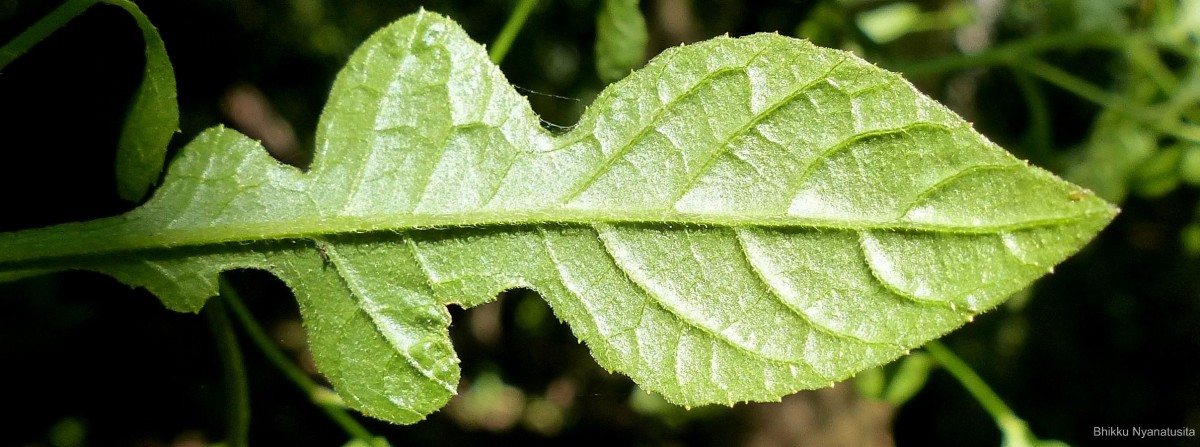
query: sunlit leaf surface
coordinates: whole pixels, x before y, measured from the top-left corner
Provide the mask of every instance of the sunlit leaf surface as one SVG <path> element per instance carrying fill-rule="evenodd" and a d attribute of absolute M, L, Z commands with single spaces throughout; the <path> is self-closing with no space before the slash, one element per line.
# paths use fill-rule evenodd
<path fill-rule="evenodd" d="M 1096 196 L 1012 157 L 904 80 L 848 54 L 772 34 L 712 40 L 669 50 L 600 95 L 572 132 L 551 136 L 478 44 L 449 19 L 422 11 L 376 33 L 357 51 L 336 81 L 318 130 L 315 162 L 307 173 L 277 162 L 248 137 L 219 127 L 200 134 L 175 160 L 163 185 L 145 206 L 120 217 L 0 235 L 0 279 L 68 268 L 97 270 L 155 293 L 169 308 L 195 312 L 216 290 L 217 273 L 234 268 L 266 269 L 284 279 L 299 299 L 317 364 L 349 404 L 376 417 L 409 424 L 440 408 L 455 391 L 460 371 L 448 335 L 447 303 L 475 306 L 512 287 L 538 290 L 605 368 L 619 371 L 673 402 L 688 405 L 774 399 L 801 389 L 822 387 L 882 363 L 955 328 L 1029 284 L 1089 241 L 1116 212 Z"/>

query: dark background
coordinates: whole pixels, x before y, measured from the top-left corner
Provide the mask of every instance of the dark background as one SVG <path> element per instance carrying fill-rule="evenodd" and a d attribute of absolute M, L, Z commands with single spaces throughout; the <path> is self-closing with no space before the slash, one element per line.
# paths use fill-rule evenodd
<path fill-rule="evenodd" d="M 1123 212 L 1093 243 L 1021 295 L 945 339 L 1041 436 L 1083 445 L 1136 442 L 1093 438 L 1092 427 L 1200 428 L 1200 293 L 1200 261 L 1180 242 L 1182 229 L 1196 221 L 1197 187 L 1182 184 L 1162 194 L 1133 194 L 1121 204 Z M 360 417 L 370 430 L 397 445 L 576 445 L 702 445 L 891 442 L 907 445 L 998 445 L 1001 435 L 985 411 L 945 371 L 935 371 L 919 395 L 898 409 L 857 397 L 849 383 L 821 392 L 801 393 L 783 403 L 678 410 L 640 392 L 627 378 L 602 371 L 540 299 L 516 290 L 469 312 L 453 308 L 453 336 L 463 362 L 464 384 L 490 384 L 492 393 L 474 393 L 414 426 L 396 426 Z M 7 415 L 0 417 L 0 445 L 62 445 L 74 429 L 88 445 L 177 445 L 222 439 L 224 412 L 220 363 L 205 319 L 165 310 L 155 297 L 97 274 L 70 272 L 0 285 L 0 376 Z M 480 43 L 494 40 L 515 1 L 414 1 L 238 0 L 145 1 L 139 4 L 161 33 L 176 71 L 182 120 L 173 151 L 209 125 L 225 124 L 289 150 L 309 151 L 314 128 L 334 76 L 355 46 L 376 29 L 421 7 L 453 17 Z M 76 19 L 0 72 L 0 232 L 119 214 L 135 206 L 116 197 L 112 170 L 117 136 L 143 64 L 141 36 L 132 19 L 118 8 L 99 4 Z M 895 70 L 960 52 L 953 36 L 966 25 L 913 33 L 891 42 L 873 43 L 854 26 L 854 15 L 890 2 L 868 1 L 728 1 L 646 0 L 642 4 L 652 36 L 648 56 L 679 42 L 765 31 L 805 35 L 824 45 L 856 49 L 868 59 Z M 913 82 L 975 123 L 981 132 L 1019 156 L 1061 173 L 1077 165 L 1103 108 L 1043 82 L 1039 87 L 1048 108 L 1049 139 L 1039 132 L 1013 70 L 992 66 L 913 75 Z M 604 84 L 596 76 L 592 59 L 597 1 L 541 1 L 500 67 L 548 123 L 569 127 Z M 342 445 L 348 438 L 242 338 L 251 387 L 252 441 L 259 445 Z M 1031 2 L 1002 0 L 1000 16 L 990 26 L 994 46 L 1053 33 L 1095 32 L 1083 25 L 1106 18 L 1072 1 Z M 289 291 L 275 279 L 256 271 L 231 275 L 262 325 L 282 340 L 295 340 L 298 316 Z M 1070 49 L 1045 53 L 1043 59 L 1118 95 L 1140 82 L 1115 50 Z M 59 2 L 0 0 L 0 42 L 6 42 Z M 1125 22 L 1102 33 L 1142 33 L 1157 1 L 1094 1 Z M 271 108 L 276 115 L 262 122 L 238 117 L 237 103 Z M 1196 66 L 1187 57 L 1163 51 L 1167 67 L 1182 76 Z M 924 11 L 946 10 L 957 1 L 918 2 Z M 550 402 L 551 418 L 530 416 L 531 408 Z M 1200 445 L 1200 438 L 1167 439 L 1167 444 Z M 301 343 L 290 351 L 301 364 L 306 357 Z M 295 141 L 272 136 L 282 129 L 290 129 Z"/>

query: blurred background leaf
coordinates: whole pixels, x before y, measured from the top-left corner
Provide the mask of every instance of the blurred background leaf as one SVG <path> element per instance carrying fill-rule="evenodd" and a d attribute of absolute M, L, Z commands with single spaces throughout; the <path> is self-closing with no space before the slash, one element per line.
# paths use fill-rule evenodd
<path fill-rule="evenodd" d="M 595 53 L 597 73 L 603 82 L 614 82 L 624 77 L 643 64 L 648 38 L 645 20 L 639 8 L 640 0 L 603 0 L 596 22 L 596 38 Z"/>

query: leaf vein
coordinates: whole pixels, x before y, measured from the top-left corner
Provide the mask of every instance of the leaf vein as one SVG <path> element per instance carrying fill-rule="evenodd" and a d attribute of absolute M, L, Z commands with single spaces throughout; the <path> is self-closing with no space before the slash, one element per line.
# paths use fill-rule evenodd
<path fill-rule="evenodd" d="M 344 265 L 353 265 L 350 261 L 341 255 L 336 244 L 326 244 L 325 253 L 330 259 L 333 266 L 333 274 L 340 279 L 349 294 L 356 299 L 360 311 L 364 312 L 373 323 L 373 327 L 377 333 L 395 348 L 394 352 L 406 361 L 408 365 L 426 378 L 440 386 L 452 394 L 457 393 L 456 386 L 438 378 L 434 372 L 424 367 L 414 358 L 410 355 L 406 346 L 400 346 L 395 339 L 384 333 L 384 328 L 391 323 L 382 320 L 386 317 L 379 314 L 379 309 L 386 306 L 374 300 L 361 284 L 357 274 L 347 270 Z"/>
<path fill-rule="evenodd" d="M 343 207 L 343 213 L 348 213 L 351 207 L 355 204 L 366 179 L 366 168 L 374 165 L 373 160 L 378 150 L 369 150 L 366 159 L 361 163 L 349 164 L 354 173 L 348 173 L 349 179 L 346 184 L 350 186 L 346 196 L 346 201 Z M 358 112 L 365 116 L 370 116 L 372 124 L 378 122 L 382 110 L 383 100 L 372 101 L 369 109 Z M 402 48 L 405 54 L 410 54 L 420 26 L 412 26 L 406 42 Z M 386 77 L 375 75 L 382 79 L 395 79 L 403 68 L 402 64 L 395 64 L 388 68 Z M 386 89 L 381 91 L 374 97 L 380 99 L 387 94 Z M 369 52 L 364 59 L 370 59 Z M 366 81 L 362 85 L 370 85 Z M 377 50 L 372 47 L 371 52 Z"/>
<path fill-rule="evenodd" d="M 679 323 L 699 330 L 715 340 L 718 340 L 752 357 L 756 357 L 769 362 L 779 364 L 795 364 L 797 360 L 772 357 L 741 345 L 724 335 L 702 325 L 683 315 L 675 309 L 667 305 L 644 284 L 635 277 L 615 254 L 612 246 L 616 241 L 616 231 L 608 225 L 597 223 L 594 227 L 599 235 L 605 252 L 630 283 L 640 290 L 647 297 L 646 301 L 673 316 Z"/>
<path fill-rule="evenodd" d="M 559 204 L 565 205 L 571 202 L 587 190 L 622 157 L 639 141 L 652 131 L 657 130 L 656 124 L 682 100 L 694 94 L 702 88 L 710 83 L 712 79 L 728 73 L 745 70 L 745 66 L 733 66 L 711 71 L 699 79 L 685 91 L 658 107 L 651 118 L 642 126 L 641 130 L 614 150 L 596 169 L 574 189 L 563 197 Z"/>
<path fill-rule="evenodd" d="M 912 210 L 941 189 L 964 177 L 973 173 L 981 171 L 996 170 L 996 171 L 1013 169 L 1023 167 L 1019 164 L 998 165 L 1000 164 L 981 164 L 966 167 L 934 183 L 917 194 L 912 200 L 903 210 L 899 216 L 907 216 Z"/>
<path fill-rule="evenodd" d="M 947 308 L 953 311 L 957 311 L 956 306 L 949 302 L 944 300 L 933 300 L 923 299 L 902 290 L 886 279 L 880 269 L 872 259 L 871 252 L 876 251 L 875 249 L 871 248 L 871 244 L 875 243 L 870 231 L 859 231 L 859 248 L 863 260 L 868 268 L 872 278 L 877 282 L 886 290 L 900 297 L 921 305 L 937 306 Z"/>
<path fill-rule="evenodd" d="M 763 285 L 770 296 L 778 301 L 788 310 L 816 330 L 832 336 L 852 339 L 865 344 L 892 347 L 896 347 L 896 344 L 869 340 L 853 334 L 838 331 L 830 327 L 814 322 L 806 312 L 796 306 L 783 296 L 782 292 L 776 288 L 768 278 L 768 276 L 754 260 L 750 253 L 745 240 L 746 235 L 745 230 L 734 228 L 734 237 L 743 259 L 757 278 Z"/>
<path fill-rule="evenodd" d="M 809 82 L 793 90 L 783 97 L 773 102 L 766 108 L 755 114 L 745 123 L 726 136 L 710 151 L 701 167 L 697 169 L 688 181 L 672 199 L 670 203 L 677 205 L 678 203 L 713 166 L 719 155 L 727 150 L 730 143 L 736 138 L 743 135 L 769 116 L 785 105 L 790 103 L 802 94 L 807 92 L 820 83 L 825 81 L 830 74 L 848 60 L 850 56 L 844 56 L 821 75 L 816 77 Z M 758 57 L 767 48 L 754 55 Z M 797 54 L 797 58 L 801 55 Z"/>
<path fill-rule="evenodd" d="M 955 128 L 941 124 L 917 121 L 898 127 L 877 130 L 868 132 L 859 132 L 842 139 L 808 161 L 800 175 L 793 180 L 794 185 L 793 190 L 789 197 L 793 198 L 798 195 L 805 182 L 809 179 L 819 163 L 827 159 L 834 154 L 852 147 L 854 143 L 868 139 L 883 136 L 905 133 L 915 129 L 924 128 L 939 129 L 949 131 Z"/>

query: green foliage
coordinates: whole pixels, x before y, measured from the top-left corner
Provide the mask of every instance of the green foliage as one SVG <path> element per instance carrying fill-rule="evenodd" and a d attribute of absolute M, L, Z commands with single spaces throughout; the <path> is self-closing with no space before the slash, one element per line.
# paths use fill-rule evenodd
<path fill-rule="evenodd" d="M 1181 151 L 1179 163 L 1179 178 L 1188 184 L 1194 186 L 1200 186 L 1200 144 L 1191 143 L 1193 144 L 1185 144 Z"/>
<path fill-rule="evenodd" d="M 1183 149 L 1177 145 L 1159 150 L 1140 164 L 1134 174 L 1133 181 L 1133 188 L 1140 196 L 1153 198 L 1165 195 L 1179 186 L 1180 182 L 1178 170 Z"/>
<path fill-rule="evenodd" d="M 168 145 L 179 124 L 179 112 L 176 96 L 175 76 L 163 42 L 157 30 L 134 3 L 124 0 L 107 0 L 107 2 L 125 9 L 136 21 L 143 34 L 146 62 L 142 81 L 135 95 L 122 130 L 117 155 L 116 165 L 118 192 L 123 199 L 134 201 L 142 199 L 157 180 L 163 168 Z"/>
<path fill-rule="evenodd" d="M 1175 190 L 1195 174 L 1188 148 L 1200 142 L 1200 130 L 1195 123 L 1200 116 L 1200 109 L 1195 106 L 1200 98 L 1200 72 L 1196 63 L 1200 50 L 1195 40 L 1195 30 L 1182 30 L 1195 20 L 1189 12 L 1197 2 L 1185 1 L 1177 6 L 1175 2 L 1158 2 L 1151 18 L 1152 28 L 1114 42 L 1128 60 L 1116 69 L 1118 82 L 1112 92 L 1104 92 L 1079 78 L 1063 77 L 1052 81 L 1106 107 L 1094 122 L 1089 139 L 1082 148 L 1080 161 L 1070 167 L 1067 177 L 1095 190 L 1103 197 L 1118 202 L 1124 201 L 1128 192 L 1147 198 L 1160 197 Z M 1078 22 L 1072 26 L 1090 32 L 1101 31 L 1109 33 L 1129 32 L 1124 10 L 1131 7 L 1134 2 L 1122 0 L 1099 2 L 1075 2 Z M 1188 66 L 1175 73 L 1169 66 L 1181 56 Z"/>
<path fill-rule="evenodd" d="M 1026 423 L 1014 413 L 992 389 L 965 363 L 939 341 L 935 340 L 928 343 L 924 348 L 928 355 L 958 380 L 961 385 L 991 414 L 1002 434 L 1001 447 L 1066 447 L 1065 443 L 1055 440 L 1041 440 L 1031 431 Z M 910 376 L 904 383 L 923 376 L 929 365 L 918 365 L 897 373 L 898 381 L 902 374 Z M 898 395 L 907 394 L 908 384 L 902 385 Z"/>
<path fill-rule="evenodd" d="M 1125 199 L 1139 167 L 1149 158 L 1153 156 L 1156 149 L 1156 135 L 1150 130 L 1131 120 L 1122 117 L 1115 112 L 1111 112 L 1096 121 L 1096 127 L 1079 156 L 1080 158 L 1066 173 L 1067 178 L 1088 187 L 1104 198 L 1119 203 Z"/>
<path fill-rule="evenodd" d="M 885 43 L 890 42 L 910 33 L 940 29 L 950 29 L 967 24 L 972 20 L 971 15 L 965 6 L 957 3 L 951 3 L 946 10 L 926 13 L 916 4 L 908 2 L 897 2 L 883 5 L 875 9 L 863 12 L 857 16 L 856 23 L 866 37 L 877 43 Z"/>
<path fill-rule="evenodd" d="M 645 20 L 639 8 L 639 0 L 604 0 L 596 21 L 596 42 L 595 49 L 596 69 L 602 81 L 611 82 L 621 79 L 643 64 L 648 38 Z"/>
<path fill-rule="evenodd" d="M 537 0 L 520 0 L 502 29 L 500 34 L 490 49 L 489 56 L 492 62 L 498 64 L 503 60 L 520 30 L 537 3 Z"/>
<path fill-rule="evenodd" d="M 668 51 L 600 96 L 573 131 L 556 138 L 540 128 L 536 117 L 487 56 L 453 21 L 425 12 L 402 19 L 374 35 L 357 51 L 335 83 L 318 131 L 316 160 L 308 173 L 280 164 L 246 136 L 219 127 L 205 132 L 183 150 L 149 203 L 121 217 L 0 235 L 0 279 L 69 268 L 96 270 L 150 290 L 172 309 L 196 312 L 217 290 L 217 273 L 234 268 L 268 269 L 296 292 L 317 363 L 350 405 L 377 417 L 408 424 L 441 407 L 454 392 L 460 371 L 447 335 L 447 303 L 473 307 L 512 287 L 535 288 L 590 347 L 601 366 L 628 374 L 644 387 L 682 405 L 776 399 L 795 390 L 821 387 L 892 359 L 960 325 L 1024 287 L 1088 241 L 1116 212 L 1106 202 L 1004 152 L 900 78 L 846 53 L 771 34 L 718 39 Z"/>
<path fill-rule="evenodd" d="M 882 396 L 884 400 L 894 405 L 898 406 L 909 400 L 923 388 L 928 377 L 935 364 L 932 358 L 924 353 L 914 353 L 900 361 L 896 372 L 892 378 Z"/>
<path fill-rule="evenodd" d="M 924 386 L 930 373 L 936 365 L 935 361 L 927 354 L 923 352 L 915 352 L 892 364 L 869 369 L 862 372 L 854 377 L 854 384 L 859 393 L 868 398 L 883 401 L 897 407 L 901 406 L 919 392 Z"/>
<path fill-rule="evenodd" d="M 116 176 L 119 196 L 130 201 L 137 201 L 143 198 L 157 180 L 162 170 L 171 136 L 178 131 L 179 118 L 174 71 L 166 52 L 165 45 L 156 29 L 136 5 L 128 0 L 71 0 L 62 4 L 51 13 L 0 48 L 0 70 L 27 51 L 34 45 L 62 26 L 97 3 L 107 3 L 121 8 L 131 15 L 142 32 L 146 59 L 143 76 L 121 132 L 116 159 Z"/>
<path fill-rule="evenodd" d="M 1185 252 L 1192 257 L 1200 257 L 1200 223 L 1192 223 L 1182 229 L 1180 236 L 1180 242 Z"/>

